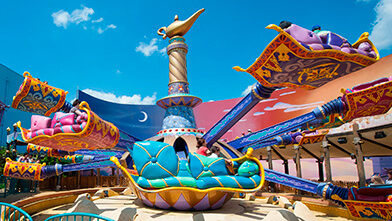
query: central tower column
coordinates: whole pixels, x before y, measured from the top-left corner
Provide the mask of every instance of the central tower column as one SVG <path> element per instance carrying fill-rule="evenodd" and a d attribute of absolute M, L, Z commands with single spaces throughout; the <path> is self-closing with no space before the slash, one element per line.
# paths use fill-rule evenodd
<path fill-rule="evenodd" d="M 169 57 L 169 73 L 168 96 L 164 97 L 157 101 L 157 105 L 165 109 L 166 109 L 165 116 L 163 122 L 162 130 L 157 133 L 178 132 L 184 131 L 185 132 L 193 131 L 191 132 L 198 132 L 194 117 L 193 108 L 202 103 L 201 99 L 189 93 L 189 84 L 187 78 L 187 64 L 186 55 L 188 51 L 188 46 L 185 42 L 185 38 L 183 37 L 191 27 L 198 17 L 204 10 L 203 8 L 184 21 L 179 21 L 177 14 L 175 17 L 175 21 L 167 27 L 163 27 L 158 30 L 158 34 L 163 36 L 163 38 L 169 37 L 170 39 L 167 48 L 167 53 Z"/>

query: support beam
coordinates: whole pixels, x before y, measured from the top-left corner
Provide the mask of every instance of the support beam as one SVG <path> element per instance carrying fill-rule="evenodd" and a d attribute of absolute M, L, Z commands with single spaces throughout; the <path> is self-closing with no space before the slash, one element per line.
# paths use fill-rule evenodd
<path fill-rule="evenodd" d="M 295 159 L 296 169 L 297 177 L 302 178 L 302 173 L 300 159 L 300 146 L 298 145 L 294 145 L 293 150 L 294 148 Z"/>
<path fill-rule="evenodd" d="M 319 180 L 317 181 L 322 182 L 324 181 L 324 173 L 323 166 L 323 162 L 322 160 L 318 160 L 316 161 L 318 165 L 319 176 Z"/>
<path fill-rule="evenodd" d="M 285 174 L 289 174 L 288 160 L 284 160 L 283 162 L 284 168 L 284 172 Z"/>
<path fill-rule="evenodd" d="M 271 146 L 272 151 L 283 161 L 284 169 L 285 173 L 288 174 L 289 174 L 289 170 L 287 158 L 286 160 L 276 149 Z"/>
<path fill-rule="evenodd" d="M 311 156 L 317 160 L 320 160 L 320 157 L 317 156 L 309 150 L 303 146 L 301 144 L 301 149 L 303 150 Z"/>
<path fill-rule="evenodd" d="M 269 146 L 267 146 L 267 150 L 268 164 L 268 169 L 273 170 L 272 154 L 272 148 Z M 269 185 L 271 192 L 275 192 L 275 184 L 273 182 L 269 182 Z"/>
<path fill-rule="evenodd" d="M 81 171 L 79 171 L 81 170 L 77 171 L 77 188 L 79 189 L 81 185 L 80 186 L 81 182 Z"/>
<path fill-rule="evenodd" d="M 289 167 L 289 161 L 287 160 L 283 160 L 284 169 L 284 173 L 286 174 L 290 174 Z"/>
<path fill-rule="evenodd" d="M 353 123 L 353 132 L 354 136 L 353 141 L 355 147 L 356 155 L 357 168 L 359 180 L 359 186 L 362 187 L 366 185 L 365 169 L 364 168 L 363 155 L 361 143 L 363 143 L 363 142 L 359 136 L 358 132 L 359 126 L 356 122 L 354 125 Z"/>
<path fill-rule="evenodd" d="M 366 142 L 372 143 L 388 150 L 389 151 L 391 151 L 392 149 L 392 147 L 376 141 L 369 139 L 368 139 L 364 137 L 359 133 L 358 132 L 359 137 L 363 140 L 368 141 Z"/>
<path fill-rule="evenodd" d="M 61 189 L 61 175 L 59 175 L 58 177 L 57 175 L 57 180 L 56 191 L 60 191 Z"/>
<path fill-rule="evenodd" d="M 296 144 L 293 147 L 295 155 L 295 159 L 296 169 L 297 177 L 302 178 L 302 171 L 300 159 L 301 158 L 300 155 L 300 146 Z M 297 189 L 296 192 L 299 195 L 303 195 L 303 192 L 302 191 Z"/>
<path fill-rule="evenodd" d="M 326 176 L 326 181 L 328 182 L 332 182 L 332 177 L 331 168 L 329 147 L 331 146 L 328 142 L 327 138 L 325 136 L 322 142 L 322 146 L 324 150 L 324 161 Z"/>
<path fill-rule="evenodd" d="M 97 186 L 100 187 L 101 185 L 101 179 L 100 168 L 97 168 L 97 180 L 98 178 L 97 182 Z"/>
<path fill-rule="evenodd" d="M 268 163 L 268 168 L 272 170 L 273 170 L 272 157 L 272 151 L 271 151 L 272 149 L 269 145 L 267 148 L 267 155 L 268 159 L 267 157 Z"/>
<path fill-rule="evenodd" d="M 346 150 L 342 148 L 336 144 L 332 142 L 326 138 L 326 139 L 330 145 L 339 150 L 347 155 L 347 157 L 351 157 L 351 153 Z"/>
<path fill-rule="evenodd" d="M 301 146 L 302 151 L 303 150 L 314 158 L 315 158 L 318 165 L 319 177 L 319 181 L 324 181 L 323 163 L 323 160 L 319 157 L 314 154 L 309 150 L 303 146 Z"/>

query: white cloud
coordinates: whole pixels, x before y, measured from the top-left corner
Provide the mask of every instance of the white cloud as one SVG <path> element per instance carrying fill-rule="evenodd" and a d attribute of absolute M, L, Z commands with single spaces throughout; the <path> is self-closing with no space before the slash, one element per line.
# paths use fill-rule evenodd
<path fill-rule="evenodd" d="M 158 50 L 159 53 L 163 55 L 166 54 L 166 48 L 161 48 L 163 49 Z"/>
<path fill-rule="evenodd" d="M 112 93 L 108 93 L 97 91 L 90 89 L 86 89 L 82 91 L 88 94 L 97 98 L 111 102 L 125 104 L 138 104 L 151 105 L 156 103 L 156 92 L 151 96 L 147 96 L 143 98 L 142 98 L 140 94 L 135 94 L 131 96 L 125 96 L 127 95 L 119 96 L 117 97 L 116 95 Z"/>
<path fill-rule="evenodd" d="M 289 112 L 301 110 L 303 109 L 314 108 L 319 105 L 325 103 L 322 101 L 317 102 L 308 104 L 294 105 L 286 103 L 280 102 L 276 103 L 273 107 L 267 107 L 263 110 L 270 111 L 275 110 L 284 109 L 284 112 Z"/>
<path fill-rule="evenodd" d="M 115 29 L 118 27 L 112 24 L 110 25 L 109 25 L 104 29 L 100 28 L 98 29 L 98 33 L 101 34 L 107 30 L 110 29 Z"/>
<path fill-rule="evenodd" d="M 245 96 L 250 93 L 253 86 L 254 85 L 250 85 L 240 94 L 243 96 Z"/>
<path fill-rule="evenodd" d="M 273 101 L 277 100 L 277 98 L 269 98 L 271 99 L 260 100 L 259 103 L 261 103 Z"/>
<path fill-rule="evenodd" d="M 72 12 L 71 17 L 71 21 L 74 23 L 79 24 L 80 22 L 87 21 L 91 19 L 89 16 L 93 14 L 94 14 L 94 10 L 92 8 L 88 8 L 82 5 L 83 9 L 82 10 L 78 9 L 76 9 Z"/>
<path fill-rule="evenodd" d="M 70 17 L 71 17 L 69 13 L 65 11 L 61 10 L 52 14 L 54 24 L 58 27 L 64 26 L 62 27 L 67 28 L 67 26 L 70 21 Z"/>
<path fill-rule="evenodd" d="M 94 14 L 94 10 L 91 8 L 86 7 L 82 5 L 83 9 L 75 9 L 70 15 L 68 11 L 61 10 L 52 14 L 54 24 L 58 27 L 63 27 L 66 29 L 69 24 L 74 23 L 77 25 L 82 22 L 90 20 L 90 15 Z"/>
<path fill-rule="evenodd" d="M 145 42 L 140 42 L 138 47 L 136 47 L 135 51 L 143 53 L 144 55 L 148 57 L 152 55 L 153 53 L 157 52 L 161 54 L 165 54 L 166 50 L 166 48 L 158 49 L 158 48 L 157 44 L 158 40 L 157 38 L 153 38 L 150 42 L 149 44 L 143 43 Z"/>
<path fill-rule="evenodd" d="M 255 116 L 264 115 L 266 113 L 264 112 L 255 112 L 253 115 Z"/>
<path fill-rule="evenodd" d="M 286 92 L 279 95 L 279 96 L 283 96 L 293 94 L 297 92 L 295 91 L 288 91 L 290 92 Z"/>
<path fill-rule="evenodd" d="M 118 71 L 117 69 L 116 74 L 121 74 L 122 73 L 119 69 Z"/>
<path fill-rule="evenodd" d="M 98 23 L 103 21 L 104 20 L 101 16 L 101 18 L 97 20 L 93 20 L 92 23 Z"/>
<path fill-rule="evenodd" d="M 118 27 L 112 24 L 111 24 L 109 25 L 108 25 L 106 29 L 115 29 Z"/>
<path fill-rule="evenodd" d="M 70 13 L 66 11 L 62 10 L 53 13 L 52 15 L 54 24 L 58 27 L 64 27 L 65 29 L 71 24 L 75 24 L 77 25 L 82 22 L 86 22 L 92 19 L 89 17 L 95 13 L 93 9 L 91 8 L 86 7 L 82 5 L 82 9 L 76 9 Z M 101 34 L 109 29 L 115 29 L 118 27 L 113 24 L 109 24 L 105 28 L 101 27 L 100 26 L 97 31 L 100 35 Z M 103 21 L 104 20 L 102 17 L 96 20 L 92 20 L 91 23 L 99 23 Z M 85 30 L 89 29 L 84 25 L 83 28 Z M 90 28 L 95 29 L 93 25 L 92 27 Z"/>
<path fill-rule="evenodd" d="M 371 33 L 369 37 L 375 45 L 379 50 L 385 49 L 389 49 L 392 45 L 392 38 L 389 36 L 392 36 L 392 29 L 390 28 L 392 21 L 392 0 L 380 0 L 376 6 L 375 8 L 376 14 L 376 19 L 374 23 L 373 24 L 373 28 Z"/>

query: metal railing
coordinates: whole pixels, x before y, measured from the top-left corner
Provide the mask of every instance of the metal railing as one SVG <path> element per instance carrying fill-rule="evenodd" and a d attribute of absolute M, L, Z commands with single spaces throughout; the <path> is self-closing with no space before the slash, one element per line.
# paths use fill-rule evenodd
<path fill-rule="evenodd" d="M 8 203 L 0 202 L 0 220 L 3 221 L 33 221 L 32 217 L 26 212 L 20 208 Z"/>
<path fill-rule="evenodd" d="M 95 214 L 75 212 L 76 213 L 67 213 L 63 214 L 55 215 L 46 219 L 45 221 L 74 221 L 78 220 L 83 221 L 114 221 L 114 220 L 109 218 L 100 216 Z"/>

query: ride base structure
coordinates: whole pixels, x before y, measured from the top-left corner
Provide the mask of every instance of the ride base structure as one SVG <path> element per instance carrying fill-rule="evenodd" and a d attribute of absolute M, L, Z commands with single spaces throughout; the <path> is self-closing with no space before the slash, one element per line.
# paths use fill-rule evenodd
<path fill-rule="evenodd" d="M 64 164 L 49 165 L 14 162 L 8 159 L 4 171 L 4 175 L 22 179 L 40 180 L 66 172 L 112 166 L 118 166 L 129 180 L 130 187 L 140 200 L 147 206 L 162 209 L 187 210 L 204 210 L 220 208 L 233 197 L 234 193 L 254 193 L 260 190 L 266 180 L 317 194 L 324 199 L 329 200 L 348 209 L 353 217 L 392 219 L 391 185 L 347 189 L 327 183 L 318 183 L 263 168 L 259 160 L 253 156 L 253 150 L 272 145 L 315 142 L 324 136 L 319 136 L 311 141 L 305 133 L 293 135 L 284 133 L 295 129 L 308 127 L 312 124 L 319 128 L 327 128 L 339 125 L 332 119 L 339 119 L 343 122 L 348 122 L 355 118 L 386 113 L 392 106 L 392 78 L 383 78 L 342 91 L 344 95 L 315 109 L 309 113 L 261 130 L 236 140 L 226 143 L 218 140 L 261 100 L 266 99 L 279 87 L 301 88 L 309 90 L 314 89 L 344 75 L 351 74 L 376 62 L 379 58 L 377 50 L 368 38 L 365 32 L 353 46 L 340 36 L 330 32 L 327 37 L 320 37 L 308 30 L 294 24 L 284 29 L 272 24 L 266 28 L 277 30 L 279 34 L 267 47 L 254 64 L 247 69 L 235 67 L 236 70 L 248 72 L 258 81 L 249 93 L 205 134 L 198 130 L 192 109 L 201 103 L 201 99 L 189 93 L 189 84 L 187 79 L 186 56 L 188 49 L 184 36 L 204 10 L 203 8 L 186 20 L 180 21 L 176 15 L 174 22 L 167 27 L 160 28 L 157 33 L 170 40 L 167 49 L 169 57 L 169 75 L 168 96 L 158 100 L 157 105 L 166 110 L 162 128 L 156 135 L 144 141 L 136 141 L 131 135 L 121 136 L 122 132 L 115 125 L 102 119 L 91 110 L 87 102 L 82 102 L 81 109 L 84 113 L 81 117 L 59 111 L 69 112 L 70 104 L 65 100 L 67 92 L 42 82 L 25 72 L 25 79 L 13 100 L 12 107 L 24 111 L 36 113 L 32 118 L 30 129 L 26 129 L 18 122 L 24 141 L 29 143 L 28 150 L 34 153 L 42 153 L 63 159 Z M 194 153 L 197 139 L 204 137 L 208 146 L 217 145 L 222 149 L 222 154 L 231 160 L 232 166 L 228 166 L 223 158 L 210 158 Z M 121 161 L 122 157 L 129 152 L 133 160 Z M 125 147 L 119 144 L 121 140 L 126 143 Z M 53 118 L 46 117 L 55 113 Z"/>

